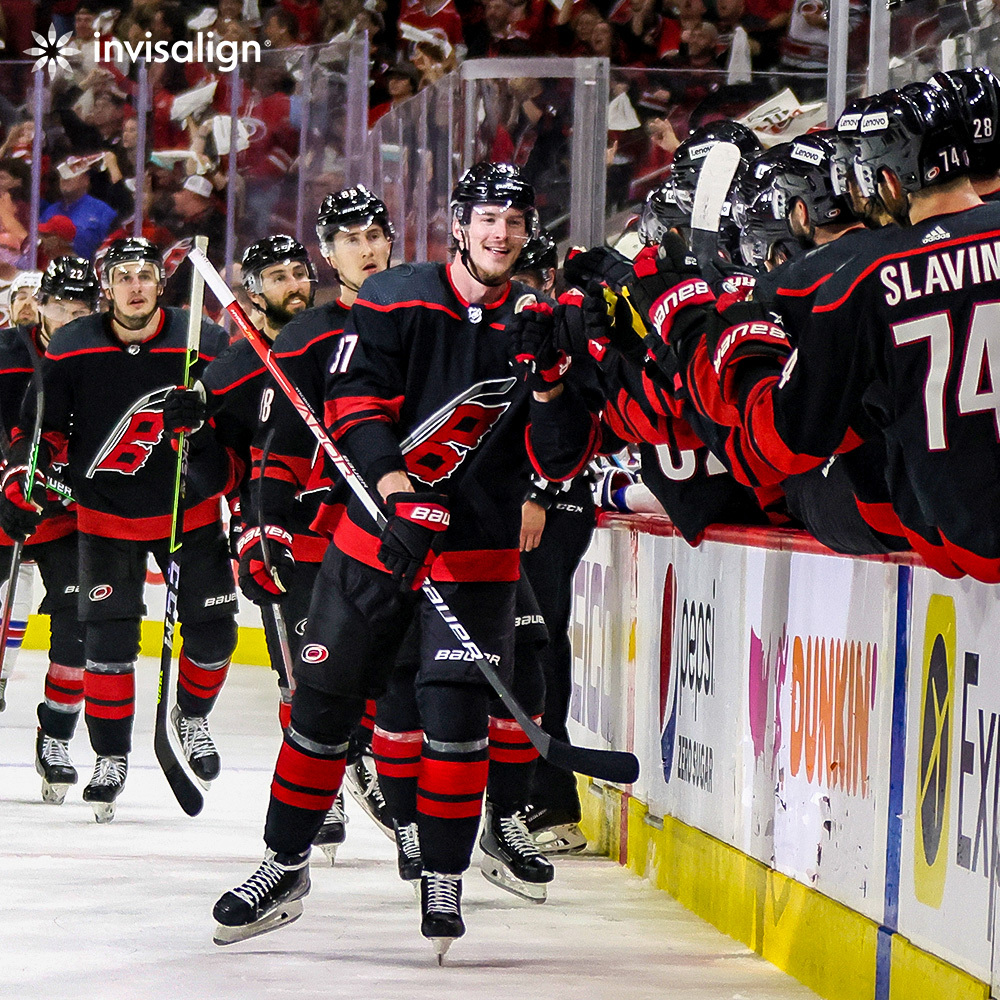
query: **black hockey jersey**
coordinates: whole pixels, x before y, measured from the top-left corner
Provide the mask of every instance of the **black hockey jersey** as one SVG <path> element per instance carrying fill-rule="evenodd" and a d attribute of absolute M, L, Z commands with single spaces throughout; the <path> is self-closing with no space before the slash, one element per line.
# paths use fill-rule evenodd
<path fill-rule="evenodd" d="M 799 342 L 781 373 L 767 376 L 742 393 L 742 424 L 750 444 L 774 467 L 800 472 L 857 443 L 854 429 L 874 422 L 886 440 L 888 482 L 894 508 L 912 545 L 931 562 L 942 549 L 957 567 L 990 583 L 1000 580 L 1000 425 L 1000 373 L 991 369 L 1000 352 L 1000 206 L 994 203 L 957 213 L 932 217 L 906 229 L 890 228 L 869 234 L 861 254 L 826 281 L 817 295 L 810 322 L 800 333 Z"/>
<path fill-rule="evenodd" d="M 87 534 L 139 540 L 169 537 L 176 455 L 172 436 L 164 434 L 162 408 L 166 393 L 183 380 L 187 335 L 187 313 L 180 309 L 162 308 L 158 332 L 140 344 L 124 344 L 113 334 L 109 314 L 97 314 L 77 319 L 56 332 L 48 346 L 44 376 L 45 410 L 42 435 L 49 448 L 49 459 L 67 448 L 70 485 L 78 503 L 78 528 Z M 194 366 L 193 377 L 199 377 L 206 364 L 224 351 L 228 341 L 223 329 L 203 319 L 200 355 Z M 185 531 L 216 521 L 219 515 L 218 498 L 190 499 L 184 518 Z M 225 479 L 225 455 L 212 448 L 198 453 L 192 448 L 191 462 L 218 463 L 220 490 Z"/>
<path fill-rule="evenodd" d="M 311 528 L 333 480 L 326 467 L 325 457 L 304 420 L 269 376 L 260 412 L 260 422 L 253 446 L 254 489 L 259 491 L 262 523 L 281 525 L 293 535 L 293 555 L 297 561 L 320 562 L 328 544 L 328 537 Z M 315 414 L 323 416 L 326 373 L 332 361 L 337 366 L 336 352 L 345 350 L 344 331 L 351 311 L 338 300 L 302 312 L 280 332 L 273 345 L 274 356 L 283 371 L 300 391 Z M 270 442 L 267 462 L 261 479 L 260 459 L 269 434 Z"/>
<path fill-rule="evenodd" d="M 403 265 L 367 278 L 362 294 L 352 307 L 351 330 L 332 362 L 327 385 L 326 423 L 372 489 L 387 472 L 405 470 L 416 484 L 448 495 L 452 521 L 430 575 L 435 580 L 512 580 L 518 577 L 521 504 L 528 490 L 530 466 L 547 479 L 557 482 L 578 475 L 596 447 L 599 394 L 571 368 L 560 396 L 548 403 L 536 402 L 510 364 L 510 344 L 505 329 L 519 297 L 532 290 L 513 282 L 498 301 L 489 305 L 468 304 L 452 285 L 449 264 Z M 353 497 L 346 516 L 338 520 L 333 540 L 345 553 L 380 569 L 374 523 Z"/>
<path fill-rule="evenodd" d="M 16 427 L 29 419 L 33 420 L 36 412 L 33 383 L 33 373 L 36 365 L 44 365 L 43 355 L 39 347 L 37 327 L 18 326 L 0 330 L 0 449 L 5 463 L 11 459 L 11 437 Z M 46 504 L 45 516 L 35 531 L 26 541 L 26 546 L 39 544 L 71 534 L 76 528 L 75 506 L 55 502 L 50 506 Z M 12 541 L 0 530 L 0 546 L 13 545 Z"/>

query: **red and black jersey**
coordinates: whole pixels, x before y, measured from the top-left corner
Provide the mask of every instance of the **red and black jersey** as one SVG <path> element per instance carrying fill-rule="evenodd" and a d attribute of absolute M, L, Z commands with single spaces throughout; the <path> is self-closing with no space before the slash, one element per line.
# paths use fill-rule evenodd
<path fill-rule="evenodd" d="M 599 393 L 572 367 L 564 383 L 564 391 L 549 403 L 536 402 L 510 364 L 510 338 L 505 329 L 520 295 L 534 293 L 526 286 L 512 282 L 498 301 L 489 305 L 468 304 L 452 285 L 449 264 L 402 265 L 369 277 L 351 311 L 351 329 L 331 363 L 327 384 L 326 423 L 372 489 L 387 472 L 405 470 L 415 484 L 447 495 L 452 518 L 430 576 L 437 580 L 512 580 L 518 577 L 521 505 L 527 493 L 531 467 L 549 481 L 563 481 L 579 473 L 597 446 Z M 380 569 L 374 524 L 353 497 L 346 516 L 338 520 L 333 538 L 343 552 Z"/>
<path fill-rule="evenodd" d="M 43 381 L 45 400 L 43 438 L 49 449 L 48 461 L 66 448 L 70 484 L 78 503 L 79 530 L 94 535 L 149 541 L 169 536 L 176 457 L 172 436 L 164 434 L 162 408 L 166 393 L 183 381 L 187 336 L 187 312 L 173 308 L 161 308 L 157 332 L 142 343 L 125 344 L 113 334 L 109 314 L 97 314 L 77 319 L 56 332 L 48 346 Z M 203 319 L 200 354 L 192 374 L 198 378 L 207 363 L 224 351 L 228 340 L 222 328 Z M 185 531 L 213 522 L 219 517 L 219 500 L 190 498 L 184 517 Z M 221 449 L 191 447 L 191 463 L 218 463 L 220 480 L 224 481 L 226 460 Z M 30 429 L 19 428 L 19 434 L 30 435 Z"/>
<path fill-rule="evenodd" d="M 753 491 L 737 482 L 677 412 L 680 405 L 664 389 L 654 384 L 646 374 L 625 361 L 616 351 L 598 349 L 600 377 L 607 401 L 602 416 L 603 432 L 602 450 L 618 450 L 620 443 L 639 443 L 642 480 L 663 507 L 670 519 L 689 543 L 697 545 L 706 527 L 714 523 L 764 524 L 768 522 Z M 613 436 L 613 444 L 609 441 L 608 432 Z"/>
<path fill-rule="evenodd" d="M 45 363 L 39 345 L 37 327 L 17 326 L 0 330 L 0 429 L 0 444 L 5 462 L 25 460 L 30 434 L 21 449 L 25 454 L 11 455 L 11 437 L 20 423 L 30 427 L 37 413 L 33 377 L 34 368 Z M 36 530 L 25 542 L 27 547 L 70 535 L 76 528 L 76 506 L 54 502 L 45 505 L 43 519 Z M 0 530 L 0 546 L 8 546 L 14 543 Z"/>
<path fill-rule="evenodd" d="M 253 523 L 256 496 L 250 488 L 251 445 L 257 426 L 263 388 L 268 378 L 266 368 L 248 341 L 242 337 L 230 345 L 204 369 L 201 379 L 206 391 L 208 411 L 218 440 L 226 450 L 230 460 L 230 488 L 239 488 L 241 517 L 245 522 Z M 191 441 L 196 442 L 209 430 L 203 428 Z"/>
<path fill-rule="evenodd" d="M 293 555 L 297 561 L 321 562 L 329 538 L 310 528 L 333 481 L 326 468 L 325 457 L 304 421 L 270 376 L 260 410 L 260 421 L 253 447 L 254 491 L 259 490 L 261 522 L 282 526 L 293 535 Z M 315 414 L 323 414 L 326 373 L 338 350 L 344 351 L 344 333 L 351 311 L 338 300 L 304 311 L 284 327 L 274 342 L 273 353 L 282 370 L 300 391 Z M 261 478 L 260 460 L 268 435 L 270 443 L 267 461 Z"/>
<path fill-rule="evenodd" d="M 1000 500 L 1000 376 L 991 368 L 1000 351 L 1000 205 L 989 204 L 966 211 L 933 217 L 908 228 L 890 228 L 871 233 L 855 260 L 832 276 L 818 292 L 809 323 L 798 334 L 799 342 L 782 371 L 765 375 L 742 389 L 742 423 L 748 443 L 771 465 L 787 472 L 800 472 L 858 444 L 857 428 L 873 422 L 886 440 L 888 485 L 895 511 L 915 549 L 931 562 L 942 551 L 956 567 L 989 582 L 1000 580 L 1000 525 L 993 514 Z"/>

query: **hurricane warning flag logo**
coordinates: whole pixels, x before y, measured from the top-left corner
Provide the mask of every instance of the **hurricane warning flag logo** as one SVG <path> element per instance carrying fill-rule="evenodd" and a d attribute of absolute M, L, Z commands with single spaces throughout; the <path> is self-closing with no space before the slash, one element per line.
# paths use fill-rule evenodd
<path fill-rule="evenodd" d="M 69 57 L 80 55 L 80 50 L 73 45 L 73 32 L 68 32 L 59 37 L 54 24 L 49 27 L 47 36 L 32 30 L 33 39 L 38 44 L 24 51 L 27 56 L 37 57 L 32 69 L 33 73 L 42 70 L 48 71 L 50 81 L 58 68 L 68 72 L 72 69 Z"/>

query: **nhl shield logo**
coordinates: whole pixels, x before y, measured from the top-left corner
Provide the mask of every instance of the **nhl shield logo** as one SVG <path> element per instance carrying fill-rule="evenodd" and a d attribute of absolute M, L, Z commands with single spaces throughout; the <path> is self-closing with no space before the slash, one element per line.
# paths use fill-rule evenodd
<path fill-rule="evenodd" d="M 468 311 L 467 313 L 469 321 L 473 324 L 480 324 L 483 318 L 483 311 L 481 307 L 473 304 L 468 307 Z"/>

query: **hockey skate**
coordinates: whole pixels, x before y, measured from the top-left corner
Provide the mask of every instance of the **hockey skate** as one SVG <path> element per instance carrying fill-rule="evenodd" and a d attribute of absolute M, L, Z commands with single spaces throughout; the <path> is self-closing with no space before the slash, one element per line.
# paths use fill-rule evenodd
<path fill-rule="evenodd" d="M 484 826 L 479 845 L 484 853 L 480 865 L 482 873 L 487 880 L 516 895 L 533 902 L 542 903 L 547 899 L 547 884 L 555 878 L 552 863 L 542 856 L 531 840 L 520 814 L 500 815 L 489 801 L 486 806 Z"/>
<path fill-rule="evenodd" d="M 563 809 L 544 807 L 529 807 L 525 819 L 525 824 L 536 848 L 543 854 L 571 854 L 582 853 L 587 847 L 587 840 L 573 814 Z"/>
<path fill-rule="evenodd" d="M 207 789 L 209 783 L 219 775 L 221 768 L 219 755 L 209 730 L 207 717 L 182 715 L 179 705 L 175 705 L 171 712 L 171 722 L 178 738 L 184 755 L 192 771 L 201 784 Z"/>
<path fill-rule="evenodd" d="M 212 913 L 217 923 L 213 939 L 218 946 L 248 939 L 278 928 L 299 918 L 303 910 L 301 899 L 311 890 L 308 865 L 309 852 L 299 855 L 278 855 L 268 849 L 264 860 L 252 876 L 241 885 L 225 893 L 216 903 Z"/>
<path fill-rule="evenodd" d="M 403 826 L 394 823 L 394 837 L 397 847 L 397 860 L 399 875 L 402 880 L 411 882 L 418 888 L 422 873 L 422 864 L 419 841 L 418 827 L 416 821 Z"/>
<path fill-rule="evenodd" d="M 465 927 L 461 914 L 462 876 L 424 871 L 420 881 L 420 891 L 422 918 L 421 932 L 433 945 L 440 966 L 452 942 L 465 934 Z"/>
<path fill-rule="evenodd" d="M 70 759 L 68 741 L 59 740 L 47 735 L 39 726 L 37 733 L 35 752 L 35 768 L 42 780 L 42 800 L 47 803 L 60 805 L 64 802 L 69 786 L 78 783 L 78 774 Z"/>
<path fill-rule="evenodd" d="M 313 845 L 319 847 L 331 865 L 335 864 L 337 849 L 346 839 L 346 828 L 347 819 L 344 809 L 343 793 L 339 792 L 335 799 L 333 805 L 327 814 L 319 831 L 313 840 Z"/>
<path fill-rule="evenodd" d="M 127 756 L 102 756 L 98 755 L 93 775 L 83 792 L 83 800 L 91 804 L 95 814 L 95 818 L 98 823 L 106 823 L 112 821 L 115 815 L 116 800 L 122 789 L 127 775 Z"/>
<path fill-rule="evenodd" d="M 347 766 L 345 774 L 345 786 L 354 799 L 365 811 L 388 838 L 394 839 L 393 821 L 386 806 L 385 800 L 382 794 L 374 761 L 370 753 L 366 751 L 355 761 Z"/>

